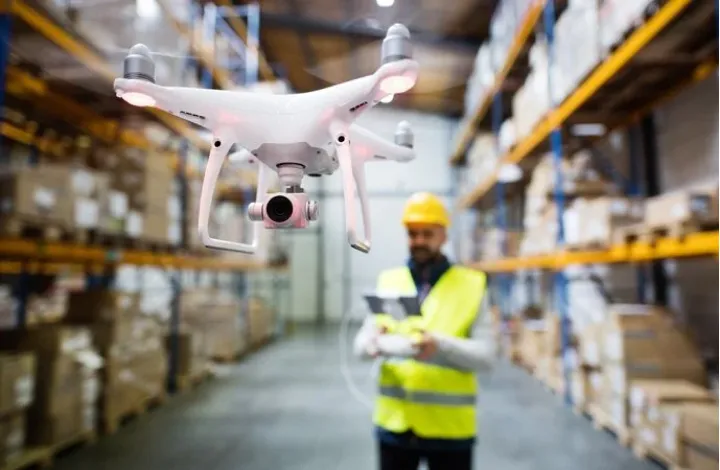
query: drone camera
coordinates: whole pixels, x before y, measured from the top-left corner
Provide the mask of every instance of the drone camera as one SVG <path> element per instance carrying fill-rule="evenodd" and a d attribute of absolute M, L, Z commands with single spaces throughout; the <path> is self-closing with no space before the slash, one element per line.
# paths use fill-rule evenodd
<path fill-rule="evenodd" d="M 263 203 L 251 203 L 248 211 L 250 220 L 258 222 L 262 221 L 265 228 L 269 229 L 288 228 L 306 228 L 309 222 L 317 220 L 318 216 L 318 206 L 316 201 L 310 201 L 305 193 L 277 193 L 269 196 L 267 200 Z"/>

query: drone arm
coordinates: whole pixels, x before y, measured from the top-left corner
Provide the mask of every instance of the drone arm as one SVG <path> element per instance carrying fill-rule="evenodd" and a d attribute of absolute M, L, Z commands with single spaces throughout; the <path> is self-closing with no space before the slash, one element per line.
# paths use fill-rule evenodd
<path fill-rule="evenodd" d="M 227 155 L 232 144 L 231 140 L 216 139 L 210 153 L 204 176 L 199 205 L 198 230 L 202 241 L 205 247 L 250 254 L 254 254 L 258 246 L 258 232 L 256 226 L 253 231 L 253 241 L 249 244 L 217 239 L 209 236 L 209 221 L 212 199 L 216 185 L 224 160 Z M 266 192 L 267 178 L 264 169 L 264 165 L 260 164 L 257 193 Z"/>
<path fill-rule="evenodd" d="M 370 241 L 369 210 L 365 185 L 364 174 L 361 161 L 354 164 L 348 137 L 347 127 L 336 120 L 331 126 L 331 134 L 336 147 L 341 172 L 343 180 L 346 226 L 348 241 L 353 248 L 367 254 L 370 250 Z M 354 197 L 358 185 L 363 213 L 363 221 L 366 239 L 362 241 L 358 239 L 356 229 L 355 204 Z"/>
<path fill-rule="evenodd" d="M 353 156 L 364 161 L 379 160 L 392 160 L 402 162 L 407 162 L 415 159 L 415 153 L 412 147 L 397 144 L 356 124 L 350 125 L 350 137 L 353 148 Z"/>

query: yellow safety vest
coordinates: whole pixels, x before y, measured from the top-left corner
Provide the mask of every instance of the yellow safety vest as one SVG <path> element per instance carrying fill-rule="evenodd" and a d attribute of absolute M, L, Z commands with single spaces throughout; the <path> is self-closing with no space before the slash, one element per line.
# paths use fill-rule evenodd
<path fill-rule="evenodd" d="M 375 404 L 374 421 L 377 426 L 393 432 L 401 433 L 410 430 L 420 437 L 440 439 L 466 439 L 476 436 L 476 413 L 475 406 L 478 389 L 476 373 L 463 371 L 410 359 L 383 361 L 380 372 L 378 396 Z M 460 337 L 467 337 L 477 315 L 486 287 L 486 277 L 484 273 L 453 265 L 436 283 L 422 304 L 420 316 L 398 321 L 387 315 L 376 315 L 376 321 L 387 328 L 392 333 L 412 334 L 419 327 L 429 331 Z M 383 272 L 378 279 L 378 291 L 393 291 L 404 294 L 416 295 L 416 287 L 408 268 L 398 268 Z"/>

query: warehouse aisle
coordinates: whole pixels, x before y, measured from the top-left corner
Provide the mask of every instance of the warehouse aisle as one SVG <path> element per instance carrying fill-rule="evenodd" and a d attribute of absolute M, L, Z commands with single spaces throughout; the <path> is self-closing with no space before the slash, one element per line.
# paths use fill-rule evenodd
<path fill-rule="evenodd" d="M 178 470 L 325 470 L 370 470 L 374 468 L 374 450 L 368 412 L 346 390 L 338 368 L 338 338 L 335 332 L 303 332 L 269 347 L 241 364 L 230 368 L 227 376 L 206 384 L 196 391 L 173 400 L 166 406 L 126 426 L 114 436 L 101 439 L 95 446 L 77 451 L 57 461 L 56 470 L 128 470 L 153 470 L 166 466 Z M 544 391 L 534 379 L 507 365 L 502 365 L 486 384 L 483 397 L 482 436 L 477 455 L 478 469 L 546 470 L 651 470 L 653 466 L 636 460 L 629 451 L 619 446 L 609 435 L 593 430 L 589 422 L 562 407 L 558 398 Z M 352 369 L 363 386 L 370 387 L 367 365 L 357 365 Z"/>

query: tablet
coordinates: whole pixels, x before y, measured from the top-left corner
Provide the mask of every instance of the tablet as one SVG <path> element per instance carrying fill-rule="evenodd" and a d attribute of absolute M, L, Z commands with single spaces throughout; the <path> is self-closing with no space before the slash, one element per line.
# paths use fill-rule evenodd
<path fill-rule="evenodd" d="M 387 314 L 400 319 L 409 316 L 420 316 L 420 308 L 419 299 L 415 296 L 404 295 L 400 296 L 383 296 L 376 294 L 365 294 L 364 297 L 369 308 L 373 314 Z"/>

